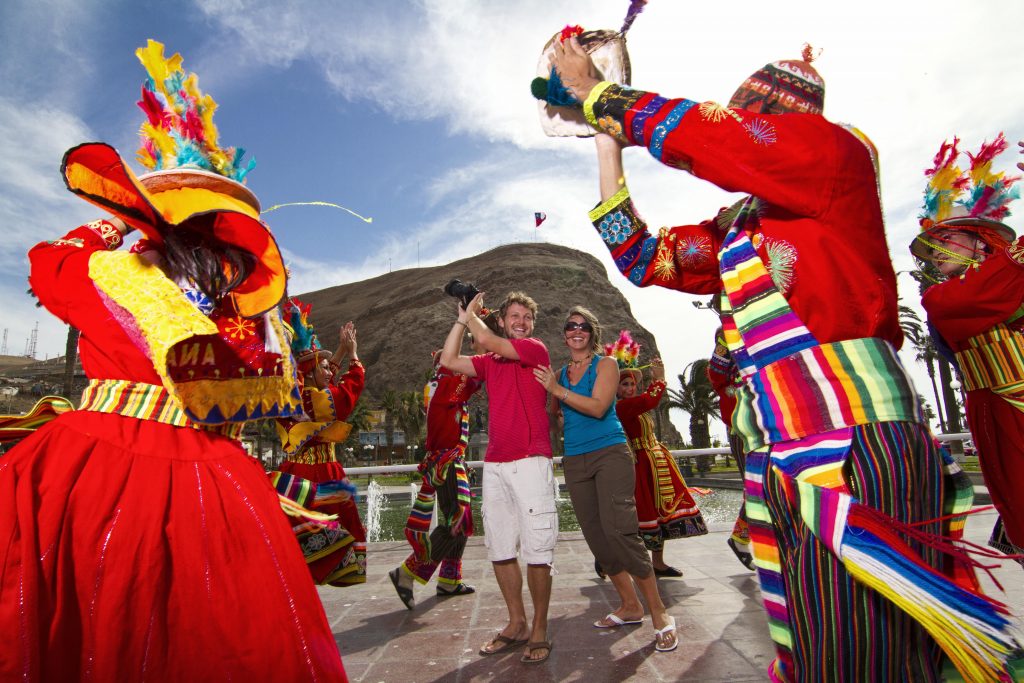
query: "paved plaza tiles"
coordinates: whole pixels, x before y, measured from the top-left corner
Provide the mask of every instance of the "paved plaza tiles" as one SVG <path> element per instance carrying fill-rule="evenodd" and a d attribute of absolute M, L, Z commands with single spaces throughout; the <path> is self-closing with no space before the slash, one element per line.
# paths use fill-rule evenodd
<path fill-rule="evenodd" d="M 371 543 L 368 555 L 370 577 L 365 585 L 348 588 L 320 588 L 320 594 L 351 681 L 369 683 L 465 683 L 481 681 L 567 682 L 654 681 L 734 682 L 767 680 L 766 667 L 773 656 L 756 577 L 736 560 L 726 545 L 729 529 L 717 524 L 707 536 L 666 543 L 666 561 L 684 571 L 683 579 L 659 579 L 662 596 L 677 621 L 680 645 L 674 653 L 656 653 L 649 615 L 642 626 L 603 630 L 591 626 L 617 604 L 611 582 L 599 580 L 593 572 L 593 560 L 580 533 L 562 533 L 557 544 L 549 632 L 554 647 L 548 662 L 536 666 L 519 662 L 520 651 L 483 658 L 477 650 L 506 624 L 507 614 L 480 536 L 470 539 L 463 565 L 465 579 L 478 589 L 474 595 L 436 599 L 434 582 L 416 589 L 417 606 L 409 612 L 397 597 L 386 572 L 400 563 L 410 551 L 405 542 Z M 1019 616 L 1024 614 L 1024 569 L 1008 561 L 993 573 L 1007 591 L 1000 598 Z M 967 526 L 967 539 L 984 544 L 995 519 L 993 512 L 972 515 Z M 983 577 L 988 593 L 999 596 L 988 577 Z M 525 588 L 528 615 L 533 615 Z"/>

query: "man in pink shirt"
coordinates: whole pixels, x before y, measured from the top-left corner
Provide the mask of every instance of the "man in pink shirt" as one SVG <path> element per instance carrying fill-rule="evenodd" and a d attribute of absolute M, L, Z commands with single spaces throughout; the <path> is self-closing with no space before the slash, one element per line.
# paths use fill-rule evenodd
<path fill-rule="evenodd" d="M 539 664 L 547 659 L 552 647 L 547 638 L 547 616 L 552 582 L 553 552 L 558 530 L 545 389 L 533 379 L 533 367 L 550 365 L 549 353 L 541 340 L 531 337 L 538 305 L 522 292 L 511 292 L 498 309 L 498 324 L 505 336 L 494 335 L 478 315 L 483 305 L 483 293 L 476 296 L 466 309 L 459 307 L 459 316 L 445 342 L 440 362 L 449 370 L 485 380 L 489 402 L 489 439 L 483 478 L 483 515 L 485 544 L 509 613 L 509 624 L 479 651 L 485 656 L 527 645 L 521 661 Z M 527 565 L 527 581 L 534 608 L 532 627 L 527 622 L 522 593 L 523 580 L 517 557 L 520 552 Z M 487 353 L 473 356 L 460 356 L 463 334 L 468 329 Z"/>

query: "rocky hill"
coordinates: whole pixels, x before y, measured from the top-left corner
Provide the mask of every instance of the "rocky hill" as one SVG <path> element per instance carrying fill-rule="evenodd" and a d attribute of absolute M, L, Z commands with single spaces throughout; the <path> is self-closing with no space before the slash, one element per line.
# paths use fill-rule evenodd
<path fill-rule="evenodd" d="M 540 309 L 534 332 L 548 347 L 556 369 L 568 359 L 561 332 L 567 311 L 574 305 L 583 305 L 595 313 L 605 329 L 604 341 L 614 341 L 620 329 L 628 329 L 642 346 L 645 359 L 659 354 L 655 338 L 634 319 L 628 300 L 610 283 L 603 264 L 590 254 L 548 243 L 523 243 L 500 246 L 482 254 L 442 266 L 396 271 L 368 280 L 297 295 L 302 300 L 313 304 L 312 318 L 323 346 L 333 350 L 337 343 L 337 329 L 349 319 L 358 327 L 359 354 L 367 369 L 366 397 L 377 401 L 385 390 L 421 390 L 424 374 L 429 369 L 431 351 L 440 348 L 456 317 L 456 302 L 441 291 L 453 277 L 473 283 L 487 294 L 484 304 L 497 305 L 510 290 L 522 290 L 535 299 Z M 662 420 L 673 433 L 664 435 L 671 440 L 678 439 L 668 420 Z"/>

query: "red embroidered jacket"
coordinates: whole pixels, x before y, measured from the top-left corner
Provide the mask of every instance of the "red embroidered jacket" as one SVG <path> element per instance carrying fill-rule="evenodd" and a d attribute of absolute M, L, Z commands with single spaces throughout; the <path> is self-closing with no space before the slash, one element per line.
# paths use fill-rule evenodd
<path fill-rule="evenodd" d="M 927 312 L 929 321 L 954 351 L 962 350 L 969 339 L 1000 323 L 1006 323 L 1013 329 L 1021 330 L 1024 326 L 1021 309 L 1024 304 L 1024 252 L 1019 239 L 1014 244 L 993 254 L 976 267 L 969 267 L 963 276 L 933 286 L 926 290 L 921 302 Z"/>
<path fill-rule="evenodd" d="M 760 199 L 759 225 L 751 240 L 797 316 L 821 343 L 864 337 L 880 337 L 899 347 L 903 341 L 897 315 L 896 281 L 886 243 L 874 167 L 867 147 L 852 133 L 816 114 L 769 115 L 730 110 L 714 103 L 675 99 L 615 85 L 602 84 L 603 91 L 589 98 L 584 110 L 601 130 L 647 148 L 652 156 L 668 166 L 683 169 L 728 191 L 746 193 Z M 652 237 L 624 189 L 589 214 L 620 271 L 638 286 L 654 285 L 699 294 L 715 294 L 721 289 L 717 254 L 732 219 L 725 209 L 713 220 L 665 229 Z"/>

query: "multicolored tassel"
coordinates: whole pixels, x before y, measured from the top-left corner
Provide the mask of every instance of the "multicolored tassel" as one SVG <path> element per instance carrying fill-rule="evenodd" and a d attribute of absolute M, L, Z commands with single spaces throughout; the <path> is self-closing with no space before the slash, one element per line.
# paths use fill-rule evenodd
<path fill-rule="evenodd" d="M 879 511 L 858 502 L 844 492 L 797 481 L 802 517 L 818 538 L 841 559 L 845 567 L 856 580 L 876 591 L 918 621 L 937 642 L 965 679 L 979 683 L 997 683 L 1008 680 L 1006 660 L 1020 654 L 1021 646 L 1014 633 L 1006 606 L 980 593 L 956 584 L 922 561 L 907 544 L 892 519 Z"/>

